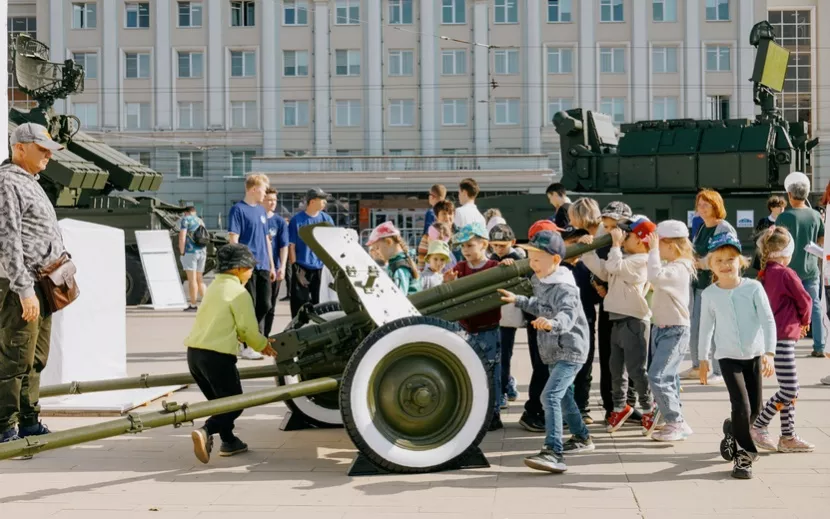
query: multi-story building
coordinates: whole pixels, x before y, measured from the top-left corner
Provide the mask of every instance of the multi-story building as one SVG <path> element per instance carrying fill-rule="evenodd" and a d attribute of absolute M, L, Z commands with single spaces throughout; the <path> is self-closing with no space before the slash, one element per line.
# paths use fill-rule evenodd
<path fill-rule="evenodd" d="M 554 112 L 577 106 L 608 113 L 618 122 L 647 119 L 753 117 L 755 112 L 750 81 L 755 58 L 748 35 L 754 23 L 768 17 L 794 55 L 781 101 L 786 117 L 810 120 L 814 135 L 823 136 L 830 112 L 817 85 L 828 72 L 815 66 L 825 40 L 818 26 L 830 27 L 830 10 L 815 0 L 277 0 L 126 1 L 9 0 L 10 31 L 31 32 L 51 46 L 53 62 L 71 57 L 86 66 L 86 90 L 56 107 L 78 115 L 88 130 L 166 175 L 162 195 L 172 201 L 194 202 L 212 225 L 219 225 L 230 204 L 242 196 L 241 176 L 251 171 L 266 172 L 279 190 L 283 209 L 294 212 L 306 188 L 317 185 L 337 194 L 344 222 L 367 226 L 391 216 L 404 226 L 417 226 L 428 185 L 438 181 L 454 187 L 461 178 L 472 175 L 490 192 L 537 191 L 559 172 L 558 139 L 550 124 Z M 817 185 L 830 180 L 830 159 L 823 165 L 821 152 L 812 163 Z"/>

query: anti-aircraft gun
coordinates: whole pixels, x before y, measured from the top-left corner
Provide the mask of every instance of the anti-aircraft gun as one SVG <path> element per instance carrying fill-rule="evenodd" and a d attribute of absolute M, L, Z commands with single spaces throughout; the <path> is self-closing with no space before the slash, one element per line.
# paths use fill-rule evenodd
<path fill-rule="evenodd" d="M 528 259 L 508 266 L 502 265 L 407 297 L 361 246 L 357 232 L 321 224 L 302 228 L 299 234 L 332 272 L 339 303 L 304 308 L 284 332 L 272 336 L 278 356 L 273 366 L 240 369 L 241 379 L 294 376 L 303 381 L 284 385 L 285 379 L 274 388 L 195 404 L 164 403 L 162 412 L 132 413 L 117 420 L 0 444 L 0 460 L 167 425 L 177 426 L 203 417 L 289 399 L 307 399 L 328 393 L 337 407 L 332 408 L 361 454 L 352 466 L 351 474 L 387 472 L 409 473 L 489 465 L 477 446 L 487 432 L 495 402 L 491 365 L 487 363 L 455 321 L 501 306 L 499 288 L 528 296 L 532 292 Z M 122 379 L 74 382 L 40 389 L 42 397 L 195 382 L 188 373 Z M 567 248 L 566 259 L 609 244 L 611 236 L 604 236 L 590 245 L 577 244 Z"/>
<path fill-rule="evenodd" d="M 134 232 L 138 230 L 174 229 L 185 208 L 150 196 L 131 196 L 132 193 L 153 193 L 158 191 L 162 182 L 162 174 L 129 157 L 81 130 L 81 122 L 77 116 L 57 114 L 53 107 L 55 101 L 84 91 L 84 69 L 69 58 L 63 63 L 49 63 L 49 47 L 21 33 L 10 48 L 15 77 L 20 89 L 39 104 L 29 111 L 12 108 L 9 113 L 9 133 L 25 122 L 41 124 L 47 128 L 52 138 L 65 146 L 64 150 L 55 152 L 46 169 L 41 173 L 39 182 L 55 207 L 58 218 L 70 218 L 119 228 L 125 230 L 126 256 L 126 296 L 128 305 L 149 303 L 150 295 L 137 248 Z M 227 241 L 212 234 L 212 244 L 209 248 L 209 270 L 213 268 L 213 249 Z"/>

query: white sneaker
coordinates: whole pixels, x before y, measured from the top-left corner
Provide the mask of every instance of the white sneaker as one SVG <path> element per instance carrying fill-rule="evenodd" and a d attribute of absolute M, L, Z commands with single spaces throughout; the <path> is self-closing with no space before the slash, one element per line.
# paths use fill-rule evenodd
<path fill-rule="evenodd" d="M 825 385 L 830 385 L 830 375 L 821 379 L 821 383 Z"/>
<path fill-rule="evenodd" d="M 690 368 L 678 374 L 682 380 L 699 380 L 699 368 Z"/>
<path fill-rule="evenodd" d="M 264 356 L 250 348 L 246 346 L 240 346 L 239 356 L 243 359 L 248 360 L 263 360 Z"/>
<path fill-rule="evenodd" d="M 710 374 L 707 380 L 707 384 L 710 385 L 718 385 L 723 383 L 723 377 L 718 375 Z"/>

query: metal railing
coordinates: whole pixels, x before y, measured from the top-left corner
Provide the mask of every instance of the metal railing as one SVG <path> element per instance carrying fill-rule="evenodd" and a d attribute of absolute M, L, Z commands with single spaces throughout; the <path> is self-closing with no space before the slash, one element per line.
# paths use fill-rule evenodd
<path fill-rule="evenodd" d="M 329 172 L 334 171 L 359 172 L 410 171 L 502 170 L 549 170 L 548 154 L 528 155 L 504 154 L 506 155 L 453 155 L 431 156 L 347 156 L 325 157 L 254 157 L 252 167 L 253 171 L 274 172 Z"/>

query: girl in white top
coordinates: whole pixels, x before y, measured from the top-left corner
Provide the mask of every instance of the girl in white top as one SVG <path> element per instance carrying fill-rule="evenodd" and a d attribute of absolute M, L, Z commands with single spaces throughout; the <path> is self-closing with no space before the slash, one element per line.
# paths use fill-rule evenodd
<path fill-rule="evenodd" d="M 688 306 L 691 280 L 696 274 L 694 263 L 694 254 L 687 227 L 684 223 L 676 220 L 668 220 L 657 225 L 656 232 L 648 238 L 649 252 L 647 267 L 648 279 L 653 288 L 652 308 L 653 314 L 652 349 L 652 361 L 648 373 L 649 382 L 657 404 L 658 410 L 649 430 L 643 431 L 648 435 L 653 431 L 661 415 L 666 420 L 666 427 L 650 436 L 657 441 L 682 441 L 693 432 L 682 416 L 680 401 L 678 371 L 689 347 L 690 329 L 690 318 Z"/>

